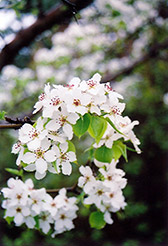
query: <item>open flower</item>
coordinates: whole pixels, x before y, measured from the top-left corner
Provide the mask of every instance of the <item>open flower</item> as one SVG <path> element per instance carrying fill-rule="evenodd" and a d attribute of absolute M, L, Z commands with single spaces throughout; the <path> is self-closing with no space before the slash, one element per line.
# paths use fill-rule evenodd
<path fill-rule="evenodd" d="M 59 145 L 59 147 L 55 146 L 53 146 L 52 150 L 55 152 L 57 157 L 56 158 L 56 166 L 59 173 L 60 171 L 60 166 L 62 170 L 62 173 L 65 175 L 70 175 L 72 171 L 72 167 L 70 163 L 71 162 L 72 162 L 76 161 L 76 157 L 75 153 L 71 151 L 67 152 L 68 150 L 68 143 L 66 142 L 64 143 Z"/>
<path fill-rule="evenodd" d="M 75 113 L 69 113 L 66 108 L 67 107 L 62 107 L 61 111 L 59 111 L 55 112 L 53 116 L 53 120 L 49 121 L 50 122 L 46 125 L 46 129 L 50 130 L 51 131 L 57 131 L 61 128 L 64 135 L 68 137 L 69 140 L 71 140 L 73 136 L 73 130 L 71 124 L 75 124 L 78 119 L 79 119 L 79 115 Z"/>
<path fill-rule="evenodd" d="M 40 147 L 41 143 L 41 142 L 45 137 L 47 135 L 47 131 L 48 130 L 44 129 L 44 121 L 40 116 L 37 121 L 35 126 L 34 127 L 30 124 L 27 123 L 23 125 L 21 129 L 19 131 L 19 139 L 22 144 L 27 144 L 27 145 L 30 150 L 34 150 Z M 14 152 L 14 147 L 13 150 Z M 15 148 L 16 150 L 16 147 Z"/>
<path fill-rule="evenodd" d="M 46 175 L 47 167 L 48 167 L 47 163 L 55 160 L 55 153 L 49 150 L 51 143 L 49 140 L 45 139 L 43 140 L 42 140 L 40 148 L 37 148 L 37 149 L 33 151 L 29 151 L 24 154 L 22 158 L 22 161 L 29 165 L 24 169 L 31 171 L 37 170 L 36 171 L 36 178 L 40 179 L 44 177 Z M 30 165 L 28 164 L 34 164 L 32 165 L 28 166 Z"/>

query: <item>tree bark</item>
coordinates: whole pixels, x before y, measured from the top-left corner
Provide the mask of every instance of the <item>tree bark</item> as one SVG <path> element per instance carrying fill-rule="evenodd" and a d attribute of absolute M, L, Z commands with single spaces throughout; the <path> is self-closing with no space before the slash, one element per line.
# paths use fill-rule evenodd
<path fill-rule="evenodd" d="M 30 45 L 32 41 L 34 41 L 36 37 L 45 31 L 51 28 L 55 25 L 60 25 L 65 24 L 65 22 L 69 24 L 71 20 L 74 15 L 73 9 L 72 9 L 66 5 L 62 4 L 59 5 L 59 6 L 40 17 L 29 27 L 19 32 L 12 41 L 3 48 L 0 54 L 0 71 L 1 71 L 3 67 L 9 64 L 13 63 L 15 57 L 22 48 Z M 85 8 L 93 2 L 95 0 L 71 0 L 71 2 L 75 4 L 75 8 L 77 12 Z"/>

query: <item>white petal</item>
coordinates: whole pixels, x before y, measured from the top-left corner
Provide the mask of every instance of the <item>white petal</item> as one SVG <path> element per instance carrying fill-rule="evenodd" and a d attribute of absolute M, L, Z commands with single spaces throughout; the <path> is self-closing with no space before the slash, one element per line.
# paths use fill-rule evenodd
<path fill-rule="evenodd" d="M 67 151 L 68 147 L 68 143 L 66 142 L 62 144 L 60 144 L 60 146 L 61 152 L 65 153 Z"/>
<path fill-rule="evenodd" d="M 69 159 L 70 162 L 76 161 L 76 156 L 74 152 L 72 151 L 71 151 L 67 153 L 67 155 Z"/>
<path fill-rule="evenodd" d="M 29 150 L 33 150 L 31 151 L 38 149 L 40 147 L 41 143 L 41 141 L 37 138 L 34 139 L 27 144 Z"/>
<path fill-rule="evenodd" d="M 17 225 L 21 225 L 23 222 L 23 215 L 21 213 L 17 213 L 14 219 L 14 221 L 16 224 Z"/>
<path fill-rule="evenodd" d="M 65 175 L 70 175 L 72 171 L 72 167 L 70 163 L 68 162 L 62 162 L 62 173 Z"/>
<path fill-rule="evenodd" d="M 113 221 L 109 212 L 107 210 L 104 215 L 104 219 L 106 223 L 111 224 L 113 223 Z"/>
<path fill-rule="evenodd" d="M 61 220 L 57 220 L 55 225 L 55 229 L 58 230 L 64 227 L 63 220 L 59 219 Z"/>
<path fill-rule="evenodd" d="M 30 178 L 25 181 L 26 186 L 29 186 L 27 187 L 32 189 L 34 186 L 33 182 Z"/>
<path fill-rule="evenodd" d="M 23 162 L 29 164 L 35 162 L 36 158 L 36 155 L 35 154 L 30 152 L 26 152 L 23 156 L 22 158 Z"/>
<path fill-rule="evenodd" d="M 73 136 L 73 132 L 72 127 L 70 124 L 64 124 L 63 129 L 64 133 L 65 133 L 69 140 L 71 140 Z"/>
<path fill-rule="evenodd" d="M 50 141 L 46 138 L 42 140 L 41 143 L 41 149 L 45 151 L 48 150 L 51 144 L 51 141 Z"/>
<path fill-rule="evenodd" d="M 65 219 L 65 221 L 64 222 L 67 229 L 70 230 L 73 228 L 74 228 L 74 226 L 71 220 L 69 219 Z"/>
<path fill-rule="evenodd" d="M 17 211 L 13 208 L 9 208 L 11 209 L 7 209 L 6 212 L 5 216 L 7 217 L 11 217 L 15 216 L 16 212 Z"/>
<path fill-rule="evenodd" d="M 98 73 L 97 73 L 93 75 L 92 80 L 96 81 L 98 84 L 101 80 L 101 75 Z"/>
<path fill-rule="evenodd" d="M 29 216 L 30 214 L 30 209 L 28 207 L 24 207 L 22 210 L 22 214 L 25 216 Z"/>
<path fill-rule="evenodd" d="M 40 227 L 45 234 L 47 234 L 50 229 L 50 224 L 46 221 L 44 221 L 40 220 Z"/>
<path fill-rule="evenodd" d="M 45 173 L 47 169 L 47 162 L 41 158 L 37 159 L 37 160 L 35 164 L 36 166 L 36 171 L 40 173 L 41 174 Z"/>
<path fill-rule="evenodd" d="M 55 121 L 56 120 L 52 120 L 46 125 L 46 129 L 48 129 L 54 131 L 58 130 L 60 128 L 60 124 Z"/>
<path fill-rule="evenodd" d="M 56 160 L 56 156 L 54 151 L 52 150 L 47 151 L 45 154 L 44 152 L 44 157 L 47 162 L 52 162 Z"/>
<path fill-rule="evenodd" d="M 36 171 L 35 174 L 35 178 L 38 180 L 42 179 L 46 176 L 46 172 L 45 172 L 42 174 L 40 174 L 40 173 Z"/>
<path fill-rule="evenodd" d="M 25 222 L 28 228 L 33 229 L 36 223 L 34 219 L 31 217 L 27 217 L 26 219 L 25 217 Z"/>
<path fill-rule="evenodd" d="M 74 113 L 70 113 L 67 118 L 67 121 L 71 123 L 71 124 L 75 124 L 78 119 L 80 118 L 78 114 Z"/>
<path fill-rule="evenodd" d="M 34 171 L 36 170 L 36 168 L 35 164 L 30 164 L 25 167 L 24 168 L 25 171 L 31 171 L 29 172 Z"/>

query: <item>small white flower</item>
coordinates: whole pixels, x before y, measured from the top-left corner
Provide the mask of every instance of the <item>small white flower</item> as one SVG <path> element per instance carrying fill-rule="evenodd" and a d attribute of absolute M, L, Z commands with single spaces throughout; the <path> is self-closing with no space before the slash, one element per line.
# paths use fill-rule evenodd
<path fill-rule="evenodd" d="M 86 167 L 82 166 L 79 168 L 80 172 L 83 176 L 79 177 L 78 182 L 78 186 L 83 188 L 86 193 L 89 193 L 90 189 L 92 189 L 92 187 L 93 187 L 96 180 L 94 176 L 93 175 L 91 168 L 87 166 Z"/>
<path fill-rule="evenodd" d="M 27 123 L 23 125 L 21 129 L 19 131 L 19 140 L 24 144 L 26 143 L 28 147 L 30 150 L 34 150 L 40 147 L 41 143 L 41 142 L 45 137 L 47 134 L 47 130 L 45 130 L 43 126 L 44 124 L 44 122 L 42 118 L 40 116 L 37 121 L 35 127 Z"/>
<path fill-rule="evenodd" d="M 91 102 L 91 96 L 87 94 L 83 93 L 81 93 L 81 90 L 77 88 L 78 89 L 74 89 L 71 94 L 67 94 L 65 97 L 65 104 L 66 102 L 68 112 L 74 113 L 78 113 L 82 115 L 83 115 L 88 112 L 88 110 L 86 106 Z"/>
<path fill-rule="evenodd" d="M 43 209 L 43 205 L 45 200 L 46 194 L 46 192 L 44 188 L 43 188 L 36 190 L 32 190 L 31 194 L 30 192 L 30 197 L 29 204 L 31 207 L 31 211 L 32 209 L 35 213 L 36 214 L 40 214 L 40 213 Z"/>
<path fill-rule="evenodd" d="M 49 231 L 51 227 L 51 225 L 49 224 L 53 223 L 53 220 L 49 212 L 42 212 L 40 216 L 39 223 L 39 227 L 42 229 L 43 233 L 47 234 Z"/>
<path fill-rule="evenodd" d="M 24 224 L 24 217 L 26 217 L 30 215 L 30 209 L 28 207 L 19 205 L 17 205 L 13 207 L 8 207 L 6 211 L 5 217 L 14 217 L 14 221 L 16 225 L 16 226 L 20 226 L 23 222 Z"/>
<path fill-rule="evenodd" d="M 51 162 L 55 160 L 55 153 L 50 150 L 49 151 L 50 144 L 51 144 L 49 140 L 44 139 L 41 143 L 41 147 L 37 149 L 32 152 L 27 152 L 23 155 L 22 159 L 24 163 L 29 164 L 34 164 L 35 166 L 36 171 L 43 176 L 45 173 L 47 169 L 47 162 Z M 34 166 L 30 166 L 30 170 L 29 167 L 26 167 L 27 170 L 34 171 Z"/>
<path fill-rule="evenodd" d="M 71 151 L 67 152 L 68 148 L 68 143 L 66 142 L 62 144 L 60 144 L 59 148 L 55 146 L 55 152 L 56 150 L 58 154 L 57 156 L 56 163 L 58 171 L 60 170 L 60 166 L 61 166 L 62 172 L 64 175 L 70 175 L 72 171 L 72 167 L 70 163 L 71 162 L 72 162 L 76 161 L 76 157 L 75 153 Z"/>
<path fill-rule="evenodd" d="M 68 113 L 68 112 L 65 107 L 62 107 L 61 111 L 58 111 L 53 114 L 53 120 L 49 121 L 46 126 L 46 130 L 47 129 L 51 131 L 58 131 L 61 127 L 63 132 L 64 133 L 66 137 L 67 136 L 69 140 L 71 140 L 73 136 L 73 130 L 71 124 L 75 124 L 78 119 L 79 119 L 79 115 L 75 113 Z"/>
<path fill-rule="evenodd" d="M 44 105 L 46 100 L 49 96 L 50 90 L 50 86 L 48 83 L 46 86 L 45 84 L 44 93 L 41 94 L 38 99 L 39 99 L 34 106 L 35 110 L 34 109 L 33 114 L 37 113 L 41 108 L 42 110 L 42 108 Z"/>

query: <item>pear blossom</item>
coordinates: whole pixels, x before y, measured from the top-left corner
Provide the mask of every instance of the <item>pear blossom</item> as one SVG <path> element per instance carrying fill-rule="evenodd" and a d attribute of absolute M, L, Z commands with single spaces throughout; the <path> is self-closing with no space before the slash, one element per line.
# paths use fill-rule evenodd
<path fill-rule="evenodd" d="M 53 117 L 53 113 L 59 110 L 57 109 L 60 107 L 61 107 L 64 101 L 64 94 L 63 87 L 58 88 L 60 89 L 52 89 L 50 92 L 50 93 L 43 106 L 43 111 L 42 113 L 43 117 L 47 118 L 51 118 Z"/>
<path fill-rule="evenodd" d="M 95 204 L 99 209 L 100 207 L 102 202 L 107 201 L 108 199 L 106 194 L 109 190 L 110 192 L 110 188 L 105 186 L 102 181 L 97 180 L 95 184 L 94 185 L 90 191 L 89 189 L 88 195 L 89 195 L 88 197 L 84 199 L 84 204 Z"/>
<path fill-rule="evenodd" d="M 43 126 L 45 122 L 44 122 L 42 118 L 40 116 L 37 121 L 35 127 L 27 123 L 22 126 L 19 130 L 19 140 L 24 144 L 26 143 L 28 147 L 28 149 L 33 150 L 40 147 L 41 143 L 41 142 L 45 137 L 47 134 L 47 130 L 45 130 Z"/>
<path fill-rule="evenodd" d="M 21 226 L 19 225 L 23 224 L 25 215 L 26 217 L 30 215 L 30 209 L 28 207 L 19 205 L 17 205 L 12 207 L 7 207 L 5 217 L 14 217 L 14 221 L 16 225 L 17 226 Z"/>
<path fill-rule="evenodd" d="M 49 84 L 45 85 L 44 92 L 45 93 L 41 93 L 38 99 L 39 99 L 34 106 L 35 110 L 34 109 L 33 114 L 37 113 L 38 111 L 42 109 L 45 103 L 45 102 L 49 96 L 50 90 L 50 86 Z"/>
<path fill-rule="evenodd" d="M 49 151 L 50 144 L 51 144 L 49 140 L 44 139 L 41 143 L 41 147 L 33 151 L 29 151 L 24 154 L 22 158 L 22 161 L 27 164 L 34 164 L 34 168 L 32 170 L 32 166 L 30 166 L 30 171 L 34 171 L 34 169 L 40 174 L 45 174 L 47 169 L 47 163 L 48 161 L 51 162 L 55 160 L 55 156 L 53 152 L 50 151 L 49 155 L 47 152 Z M 26 169 L 28 170 L 28 166 Z"/>
<path fill-rule="evenodd" d="M 102 84 L 100 84 L 101 76 L 100 74 L 96 73 L 92 78 L 87 81 L 82 81 L 80 85 L 80 89 L 83 91 L 86 91 L 93 95 L 100 95 L 100 96 L 104 94 L 104 85 Z"/>
<path fill-rule="evenodd" d="M 55 228 L 54 226 L 55 231 L 53 235 L 54 237 L 57 234 L 61 233 L 67 230 L 70 230 L 74 228 L 74 224 L 73 224 L 72 220 L 76 218 L 76 214 L 74 210 L 68 210 L 60 209 L 56 215 L 55 218 Z"/>
<path fill-rule="evenodd" d="M 91 97 L 90 95 L 85 93 L 85 94 L 81 92 L 81 90 L 79 88 L 75 88 L 69 95 L 65 96 L 65 104 L 66 102 L 68 112 L 74 113 L 78 113 L 82 115 L 83 115 L 88 112 L 88 110 L 86 106 L 91 102 Z"/>
<path fill-rule="evenodd" d="M 45 189 L 43 188 L 42 188 L 38 190 L 32 190 L 32 192 L 30 194 L 29 205 L 31 206 L 31 210 L 32 210 L 36 213 L 34 214 L 39 214 L 43 209 L 43 204 L 45 199 L 46 193 Z"/>
<path fill-rule="evenodd" d="M 46 126 L 46 130 L 47 129 L 51 131 L 58 131 L 61 127 L 62 129 L 63 134 L 68 137 L 69 140 L 71 140 L 73 136 L 73 130 L 71 124 L 75 124 L 78 119 L 79 119 L 79 115 L 75 113 L 68 113 L 68 110 L 67 112 L 66 107 L 62 107 L 61 111 L 57 111 L 53 116 L 53 120 L 49 121 Z"/>
<path fill-rule="evenodd" d="M 80 173 L 84 176 L 79 177 L 78 182 L 78 186 L 83 188 L 86 193 L 88 193 L 90 189 L 94 186 L 94 184 L 96 181 L 95 177 L 93 175 L 91 168 L 87 166 L 86 167 L 82 166 L 79 169 Z"/>
<path fill-rule="evenodd" d="M 80 136 L 77 129 L 81 127 L 81 131 L 85 132 L 82 121 L 77 120 L 87 113 L 89 116 L 87 120 L 88 126 L 88 133 L 96 138 L 91 148 L 97 148 L 104 146 L 112 151 L 114 141 L 131 141 L 136 151 L 140 153 L 139 146 L 140 142 L 133 131 L 134 126 L 138 125 L 139 121 L 131 121 L 128 116 L 122 116 L 125 106 L 122 95 L 116 92 L 111 88 L 110 83 L 104 84 L 100 84 L 101 75 L 97 73 L 91 79 L 82 81 L 77 77 L 73 78 L 66 86 L 58 85 L 51 86 L 47 84 L 34 107 L 34 113 L 41 110 L 42 115 L 37 120 L 34 125 L 25 123 L 19 131 L 19 138 L 12 148 L 12 153 L 19 154 L 15 164 L 23 167 L 25 171 L 35 171 L 35 178 L 39 180 L 46 176 L 47 171 L 57 175 L 61 173 L 69 176 L 72 172 L 72 163 L 77 161 L 75 152 L 71 151 L 73 135 L 73 128 L 76 135 Z M 74 228 L 73 220 L 77 217 L 76 213 L 78 209 L 77 203 L 79 198 L 67 196 L 67 190 L 63 187 L 54 198 L 49 195 L 44 188 L 39 189 L 35 189 L 32 180 L 29 179 L 24 182 L 18 179 L 11 178 L 8 182 L 8 188 L 3 188 L 2 191 L 5 199 L 2 203 L 2 207 L 6 210 L 5 217 L 11 217 L 17 226 L 24 224 L 29 228 L 34 228 L 39 227 L 43 233 L 47 234 L 50 230 L 52 237 L 63 232 Z M 91 166 L 80 166 L 79 170 L 81 175 L 78 180 L 78 187 L 83 190 L 83 204 L 89 205 L 103 213 L 105 222 L 109 224 L 114 223 L 111 214 L 125 208 L 126 204 L 122 189 L 124 189 L 127 183 L 124 171 L 116 167 L 118 161 L 113 159 L 110 163 L 104 162 L 100 162 L 96 154 L 91 156 Z M 94 115 L 98 118 L 103 118 L 108 121 L 105 131 L 101 139 L 97 139 L 96 134 L 92 133 L 97 126 L 91 123 Z"/>
<path fill-rule="evenodd" d="M 3 188 L 2 192 L 4 195 L 5 199 L 2 204 L 2 207 L 6 210 L 4 218 L 10 217 L 17 227 L 25 223 L 27 227 L 33 229 L 36 225 L 35 217 L 38 219 L 39 229 L 41 229 L 43 233 L 47 234 L 51 228 L 55 227 L 52 234 L 53 237 L 57 234 L 67 230 L 74 228 L 73 219 L 77 218 L 76 212 L 78 209 L 76 202 L 77 198 L 73 197 L 68 198 L 66 194 L 66 189 L 61 189 L 58 195 L 53 198 L 48 194 L 44 188 L 38 189 L 34 189 L 33 181 L 29 179 L 24 182 L 18 179 L 12 178 L 8 180 L 8 188 Z M 25 199 L 25 203 L 21 204 L 20 200 L 15 198 L 14 191 L 19 189 L 20 194 L 26 192 L 27 196 Z"/>
<path fill-rule="evenodd" d="M 42 212 L 40 216 L 39 223 L 39 228 L 43 230 L 41 231 L 46 234 L 48 233 L 51 227 L 51 223 L 53 223 L 53 219 L 51 214 L 48 212 Z"/>
<path fill-rule="evenodd" d="M 76 161 L 76 157 L 75 153 L 71 151 L 67 152 L 68 150 L 68 143 L 66 142 L 61 144 L 60 143 L 59 148 L 57 146 L 53 146 L 53 148 L 52 148 L 56 154 L 57 156 L 56 161 L 56 165 L 58 172 L 60 172 L 60 168 L 61 166 L 62 173 L 65 175 L 70 175 L 72 171 L 72 167 L 70 163 L 71 162 L 72 162 Z"/>

